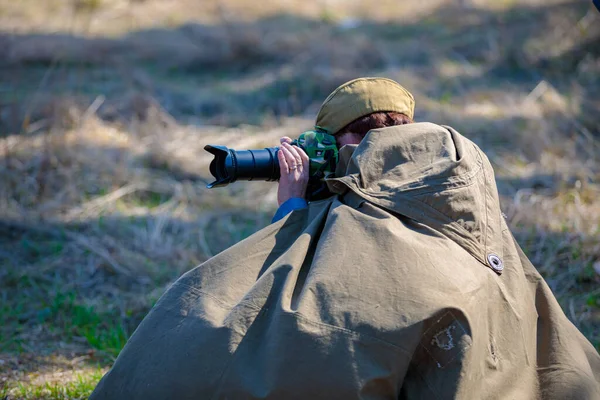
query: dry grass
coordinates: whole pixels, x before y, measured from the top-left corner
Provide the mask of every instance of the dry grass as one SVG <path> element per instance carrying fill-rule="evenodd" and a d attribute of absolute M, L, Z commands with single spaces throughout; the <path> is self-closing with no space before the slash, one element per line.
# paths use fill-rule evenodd
<path fill-rule="evenodd" d="M 0 320 L 0 398 L 84 398 L 164 288 L 183 272 L 268 224 L 276 206 L 276 186 L 268 183 L 237 183 L 224 189 L 206 190 L 209 158 L 202 148 L 209 143 L 241 148 L 272 146 L 281 135 L 294 136 L 309 126 L 322 99 L 337 85 L 356 76 L 383 75 L 399 80 L 411 89 L 417 98 L 417 119 L 451 125 L 477 142 L 486 151 L 495 166 L 503 209 L 519 242 L 554 290 L 568 316 L 598 348 L 600 341 L 600 121 L 600 53 L 600 18 L 586 2 L 449 1 L 381 2 L 379 8 L 362 1 L 275 1 L 255 3 L 233 0 L 208 2 L 146 0 L 0 1 Z"/>

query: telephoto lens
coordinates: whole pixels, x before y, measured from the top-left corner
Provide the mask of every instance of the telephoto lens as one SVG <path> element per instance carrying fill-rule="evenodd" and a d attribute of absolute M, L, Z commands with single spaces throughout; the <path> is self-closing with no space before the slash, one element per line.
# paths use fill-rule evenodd
<path fill-rule="evenodd" d="M 203 148 L 215 156 L 211 162 L 209 169 L 215 180 L 215 181 L 207 185 L 208 188 L 218 187 L 222 187 L 239 180 L 251 181 L 255 180 L 270 181 L 275 181 L 279 179 L 280 171 L 277 155 L 278 147 L 267 148 L 258 150 L 237 150 L 229 149 L 225 146 L 207 145 Z"/>

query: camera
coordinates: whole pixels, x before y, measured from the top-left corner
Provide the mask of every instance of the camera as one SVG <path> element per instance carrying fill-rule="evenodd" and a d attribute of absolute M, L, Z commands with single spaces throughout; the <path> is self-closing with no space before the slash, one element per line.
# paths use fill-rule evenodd
<path fill-rule="evenodd" d="M 250 181 L 258 180 L 265 181 L 277 181 L 280 176 L 280 169 L 277 154 L 279 147 L 273 147 L 261 149 L 237 150 L 218 145 L 207 145 L 203 148 L 214 156 L 209 168 L 210 172 L 216 180 L 206 186 L 209 188 L 222 187 L 239 180 Z M 335 137 L 321 130 L 311 130 L 302 133 L 292 144 L 305 151 L 309 158 L 309 181 L 307 193 L 307 200 L 317 200 L 328 196 L 324 178 L 334 173 L 338 160 L 338 152 Z"/>

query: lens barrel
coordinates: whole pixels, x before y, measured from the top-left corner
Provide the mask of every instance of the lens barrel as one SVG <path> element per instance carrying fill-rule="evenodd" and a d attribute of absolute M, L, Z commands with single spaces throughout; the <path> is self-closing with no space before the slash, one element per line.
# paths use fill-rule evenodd
<path fill-rule="evenodd" d="M 252 181 L 252 180 L 275 181 L 279 179 L 280 173 L 279 165 L 277 155 L 278 147 L 267 148 L 259 150 L 235 150 L 222 146 L 205 145 L 204 149 L 214 155 L 215 158 L 210 163 L 210 172 L 216 180 L 206 186 L 209 188 L 225 186 L 238 180 Z"/>

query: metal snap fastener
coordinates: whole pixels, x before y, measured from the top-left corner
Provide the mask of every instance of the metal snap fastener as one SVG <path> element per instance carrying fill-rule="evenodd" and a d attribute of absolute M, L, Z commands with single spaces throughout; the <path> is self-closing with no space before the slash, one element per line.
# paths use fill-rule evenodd
<path fill-rule="evenodd" d="M 498 255 L 491 253 L 487 255 L 487 257 L 489 265 L 490 265 L 493 270 L 499 273 L 503 271 L 504 267 L 502 260 L 500 259 Z"/>

